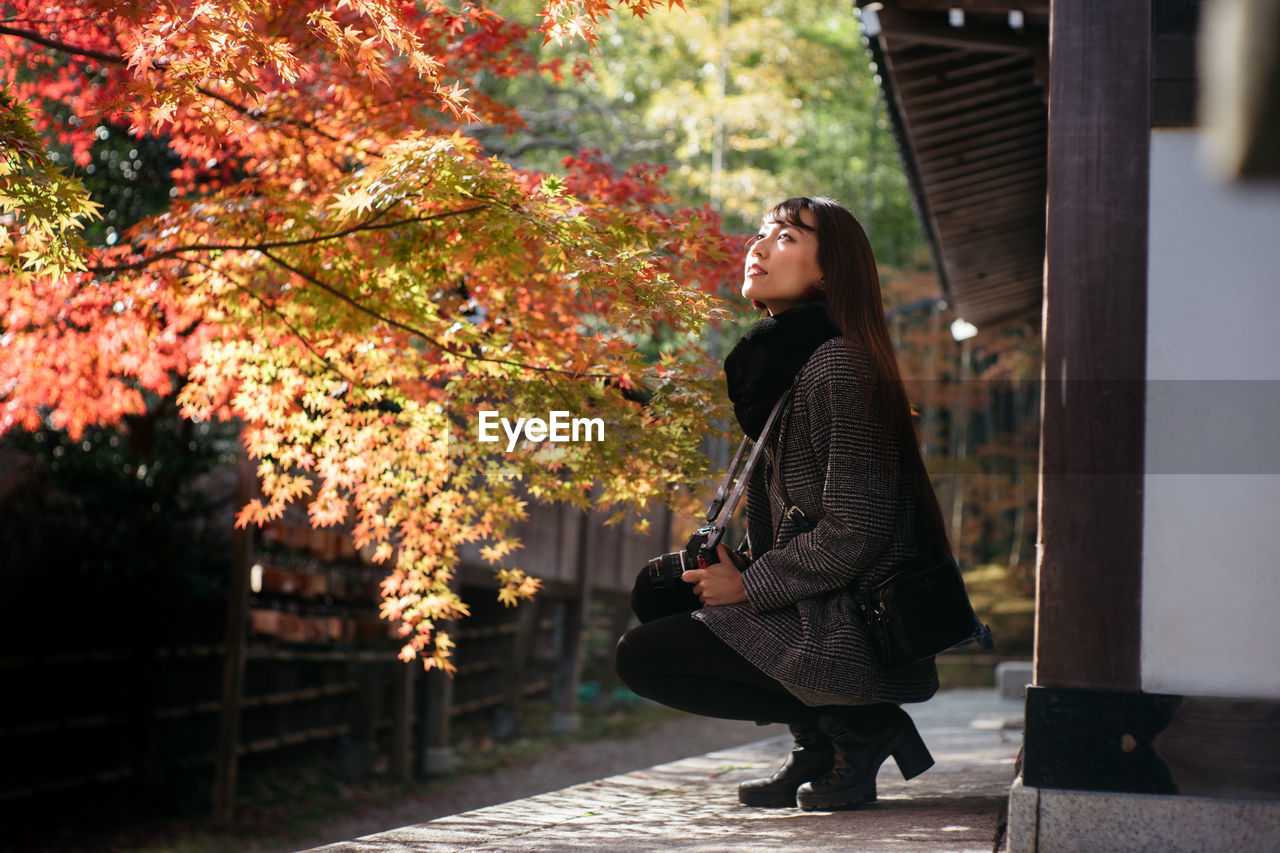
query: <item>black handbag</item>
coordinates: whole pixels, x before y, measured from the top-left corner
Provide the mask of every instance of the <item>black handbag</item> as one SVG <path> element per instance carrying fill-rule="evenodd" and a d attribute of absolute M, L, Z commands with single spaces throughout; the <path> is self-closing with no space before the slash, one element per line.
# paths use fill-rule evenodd
<path fill-rule="evenodd" d="M 976 642 L 984 649 L 993 648 L 990 629 L 978 619 L 969 600 L 961 573 L 953 557 L 949 553 L 944 559 L 927 563 L 899 572 L 870 589 L 860 606 L 868 633 L 881 663 L 887 668 L 896 668 L 925 660 L 949 649 Z"/>
<path fill-rule="evenodd" d="M 855 587 L 848 588 L 862 614 L 864 625 L 879 660 L 885 668 L 897 668 L 922 661 L 953 648 L 974 643 L 985 649 L 994 648 L 990 629 L 978 619 L 969 599 L 960 570 L 949 551 L 945 557 L 920 563 L 898 572 L 873 587 L 860 600 Z M 773 475 L 775 487 L 787 506 L 790 502 L 775 465 Z M 801 530 L 812 529 L 812 521 L 803 518 Z M 946 541 L 943 532 L 937 531 L 937 541 Z M 790 511 L 799 511 L 793 505 Z"/>

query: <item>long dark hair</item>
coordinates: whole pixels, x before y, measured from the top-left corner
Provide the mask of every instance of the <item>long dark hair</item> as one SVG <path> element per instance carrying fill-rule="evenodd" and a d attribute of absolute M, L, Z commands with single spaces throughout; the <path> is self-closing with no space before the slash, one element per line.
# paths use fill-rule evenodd
<path fill-rule="evenodd" d="M 870 363 L 870 397 L 873 410 L 887 423 L 889 435 L 898 437 L 902 447 L 904 466 L 914 482 L 920 523 L 936 530 L 936 546 L 942 550 L 950 549 L 941 511 L 921 453 L 915 425 L 884 314 L 879 277 L 871 245 L 862 226 L 850 212 L 832 199 L 821 197 L 797 197 L 778 203 L 766 215 L 765 220 L 817 232 L 818 260 L 826 287 L 811 298 L 824 300 L 829 314 L 845 340 L 863 347 Z M 809 227 L 801 218 L 802 210 L 811 212 L 816 228 Z"/>

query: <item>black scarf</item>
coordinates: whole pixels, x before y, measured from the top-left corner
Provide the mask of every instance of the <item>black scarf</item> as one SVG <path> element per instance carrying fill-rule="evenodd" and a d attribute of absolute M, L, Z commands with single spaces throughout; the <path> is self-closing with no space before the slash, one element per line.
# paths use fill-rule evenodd
<path fill-rule="evenodd" d="M 817 348 L 827 340 L 840 335 L 827 310 L 825 302 L 817 301 L 795 306 L 776 315 L 762 317 L 751 326 L 726 358 L 724 363 L 729 398 L 733 402 L 735 414 L 745 433 L 753 439 L 758 439 L 770 412 L 778 399 L 790 386 L 801 368 Z"/>

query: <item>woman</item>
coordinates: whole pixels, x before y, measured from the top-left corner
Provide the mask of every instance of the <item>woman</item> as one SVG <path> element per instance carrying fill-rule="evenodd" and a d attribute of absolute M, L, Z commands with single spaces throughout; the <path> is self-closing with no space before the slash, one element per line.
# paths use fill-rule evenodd
<path fill-rule="evenodd" d="M 779 396 L 789 395 L 746 492 L 750 564 L 721 544 L 718 563 L 684 573 L 703 608 L 657 619 L 626 632 L 616 649 L 619 675 L 635 693 L 685 711 L 714 717 L 789 724 L 796 743 L 784 766 L 771 777 L 742 783 L 738 799 L 751 807 L 851 808 L 874 800 L 877 769 L 890 754 L 907 780 L 927 770 L 934 762 L 901 703 L 927 700 L 939 687 L 933 659 L 891 671 L 880 666 L 856 615 L 855 597 L 910 563 L 945 553 L 947 547 L 938 505 L 922 461 L 909 408 L 885 322 L 874 258 L 864 231 L 850 212 L 826 198 L 792 198 L 774 207 L 748 245 L 742 294 L 767 312 L 744 336 L 724 362 L 729 392 L 739 424 L 755 439 Z"/>

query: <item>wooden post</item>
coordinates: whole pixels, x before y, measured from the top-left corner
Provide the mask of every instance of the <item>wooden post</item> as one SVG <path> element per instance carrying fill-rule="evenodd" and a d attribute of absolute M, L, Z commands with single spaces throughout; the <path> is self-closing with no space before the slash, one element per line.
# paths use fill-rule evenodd
<path fill-rule="evenodd" d="M 1148 228 L 1150 3 L 1145 0 L 1085 0 L 1051 4 L 1053 37 L 1049 133 L 1046 282 L 1044 324 L 1044 370 L 1035 669 L 1035 684 L 1132 690 L 1140 689 L 1142 538 Z"/>
<path fill-rule="evenodd" d="M 237 773 L 241 707 L 247 639 L 248 601 L 252 555 L 252 533 L 248 528 L 233 530 L 225 641 L 225 648 L 218 735 L 215 763 L 213 798 L 213 816 L 216 823 L 225 824 L 233 820 Z M 245 506 L 251 499 L 256 474 L 248 457 L 242 450 L 239 462 L 236 496 L 238 508 Z"/>
<path fill-rule="evenodd" d="M 385 664 L 364 660 L 352 660 L 345 666 L 345 678 L 357 685 L 356 690 L 348 696 L 348 736 L 339 739 L 335 758 L 336 772 L 342 778 L 366 776 L 374 769 L 377 738 L 376 734 L 385 703 L 387 682 L 399 676 L 399 663 L 394 661 Z M 395 695 L 390 713 L 395 733 L 396 712 Z M 391 765 L 395 769 L 395 755 L 393 750 Z M 392 688 L 400 686 L 397 681 Z"/>
<path fill-rule="evenodd" d="M 953 480 L 952 503 L 949 535 L 953 548 L 959 548 L 963 531 L 963 515 L 967 474 L 965 470 L 969 440 L 969 425 L 971 417 L 970 374 L 970 346 L 968 341 L 961 341 L 958 350 L 958 388 L 953 401 L 950 433 Z"/>
<path fill-rule="evenodd" d="M 934 303 L 929 310 L 929 333 L 925 350 L 925 359 L 921 378 L 922 392 L 919 403 L 921 412 L 921 423 L 920 436 L 921 452 L 928 462 L 928 455 L 936 446 L 941 447 L 941 442 L 937 434 L 938 414 L 938 400 L 941 381 L 938 368 L 938 352 L 940 345 L 942 310 L 939 303 Z"/>
<path fill-rule="evenodd" d="M 422 715 L 422 748 L 419 754 L 419 775 L 430 775 L 447 773 L 457 767 L 458 761 L 450 743 L 450 713 L 454 687 L 452 679 L 439 669 L 434 668 L 426 672 L 422 681 L 424 692 L 424 711 Z"/>
<path fill-rule="evenodd" d="M 434 667 L 417 680 L 421 694 L 422 711 L 419 718 L 421 748 L 417 751 L 415 767 L 417 776 L 425 776 L 447 773 L 458 767 L 459 761 L 451 746 L 450 722 L 454 687 L 453 679 L 446 673 Z M 450 620 L 436 626 L 437 630 L 446 632 L 452 635 L 456 634 L 456 620 Z M 460 589 L 461 583 L 456 573 L 449 584 L 455 592 Z M 417 661 L 410 666 L 422 666 Z"/>
<path fill-rule="evenodd" d="M 518 729 L 520 716 L 523 709 L 525 687 L 529 679 L 529 669 L 528 664 L 536 631 L 539 599 L 518 604 L 516 615 L 516 630 L 511 637 L 510 651 L 504 663 L 504 674 L 506 693 L 505 706 L 512 716 L 516 728 Z"/>
<path fill-rule="evenodd" d="M 397 662 L 395 666 L 394 683 L 393 730 L 391 758 L 391 771 L 394 776 L 401 779 L 409 779 L 413 769 L 412 717 L 414 700 L 414 685 L 422 666 L 417 660 L 408 663 Z"/>
<path fill-rule="evenodd" d="M 610 599 L 609 626 L 609 638 L 615 642 L 626 631 L 633 617 L 628 601 Z M 599 707 L 610 707 L 613 703 L 614 692 L 620 683 L 616 670 L 612 664 L 605 668 L 600 680 L 600 690 L 598 702 Z"/>
<path fill-rule="evenodd" d="M 588 536 L 591 518 L 585 510 L 578 519 L 576 566 L 576 598 L 566 605 L 557 664 L 557 681 L 559 688 L 558 707 L 553 717 L 553 730 L 561 732 L 576 732 L 582 726 L 577 702 L 581 672 L 581 655 L 583 634 L 589 612 L 591 579 L 588 555 Z"/>

